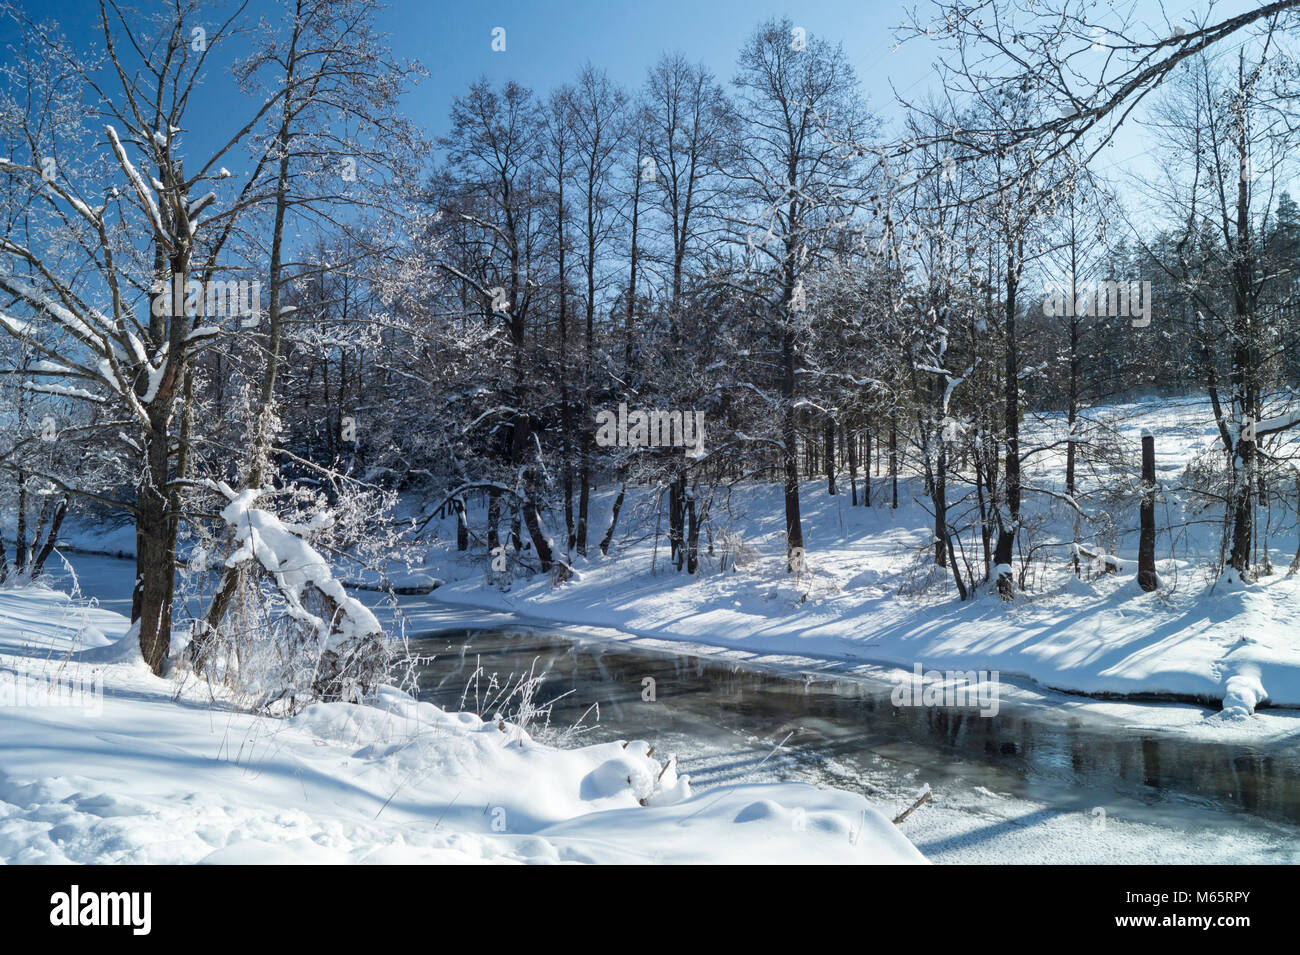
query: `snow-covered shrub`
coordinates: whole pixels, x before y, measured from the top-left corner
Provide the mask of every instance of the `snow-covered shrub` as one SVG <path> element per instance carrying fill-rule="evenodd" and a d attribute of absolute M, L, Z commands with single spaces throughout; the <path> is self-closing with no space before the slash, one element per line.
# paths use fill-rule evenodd
<path fill-rule="evenodd" d="M 1040 591 L 1044 589 L 1053 566 L 1052 558 L 1059 544 L 1053 533 L 1062 517 L 1063 506 L 1058 502 L 1050 502 L 1048 506 L 1048 512 L 1027 515 L 1022 519 L 1018 536 L 1018 586 L 1021 591 Z"/>
<path fill-rule="evenodd" d="M 1186 510 L 1187 514 L 1222 520 L 1216 557 L 1203 567 L 1205 586 L 1212 587 L 1227 567 L 1230 544 L 1230 524 L 1223 505 L 1231 498 L 1233 478 L 1227 461 L 1219 445 L 1213 445 L 1192 458 L 1184 468 L 1181 487 L 1188 493 Z"/>
<path fill-rule="evenodd" d="M 718 529 L 716 536 L 719 570 L 724 573 L 732 571 L 744 571 L 754 566 L 759 557 L 757 550 L 745 541 L 743 531 L 727 527 Z"/>
<path fill-rule="evenodd" d="M 1204 513 L 1208 510 L 1219 511 L 1231 480 L 1226 460 L 1220 446 L 1214 445 L 1197 454 L 1189 460 L 1183 472 L 1181 484 L 1190 494 L 1188 512 L 1195 514 Z"/>
<path fill-rule="evenodd" d="M 933 544 L 927 543 L 913 550 L 902 571 L 902 579 L 898 588 L 898 595 L 908 597 L 923 597 L 937 588 L 938 595 L 946 597 L 955 589 L 951 572 L 948 568 L 937 566 L 934 562 Z"/>
<path fill-rule="evenodd" d="M 237 573 L 233 596 L 215 628 L 206 620 L 197 620 L 187 657 L 196 672 L 207 672 L 241 693 L 252 694 L 256 707 L 283 706 L 291 711 L 314 700 L 359 702 L 369 689 L 387 680 L 392 646 L 375 616 L 363 603 L 348 594 L 317 546 L 335 527 L 335 513 L 313 500 L 299 522 L 283 519 L 266 506 L 269 495 L 260 490 L 235 491 L 219 481 L 212 486 L 228 501 L 220 515 L 233 548 L 221 569 Z M 204 572 L 210 543 L 201 542 L 191 569 Z"/>
<path fill-rule="evenodd" d="M 577 573 L 563 554 L 557 553 L 550 571 L 550 587 L 554 589 L 577 577 Z"/>

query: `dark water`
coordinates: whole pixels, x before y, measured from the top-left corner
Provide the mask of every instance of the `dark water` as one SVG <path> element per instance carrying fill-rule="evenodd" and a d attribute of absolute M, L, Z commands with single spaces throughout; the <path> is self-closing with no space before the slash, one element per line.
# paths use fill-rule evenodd
<path fill-rule="evenodd" d="M 890 701 L 891 685 L 877 681 L 756 671 L 695 657 L 527 631 L 465 630 L 436 633 L 412 642 L 413 649 L 437 658 L 420 666 L 420 696 L 441 706 L 514 716 L 520 696 L 488 708 L 483 705 L 490 674 L 503 681 L 531 674 L 542 678 L 532 702 L 550 707 L 529 729 L 535 736 L 560 742 L 642 738 L 656 745 L 659 757 L 674 753 L 698 789 L 729 783 L 797 779 L 870 793 L 894 782 L 922 778 L 935 788 L 980 786 L 1065 810 L 1081 811 L 1119 799 L 1179 813 L 1192 808 L 1300 825 L 1300 737 L 1257 745 L 1196 740 L 1087 723 L 1002 701 L 997 716 L 981 717 L 977 710 L 936 707 L 895 708 Z M 649 701 L 645 678 L 653 678 L 654 699 Z"/>

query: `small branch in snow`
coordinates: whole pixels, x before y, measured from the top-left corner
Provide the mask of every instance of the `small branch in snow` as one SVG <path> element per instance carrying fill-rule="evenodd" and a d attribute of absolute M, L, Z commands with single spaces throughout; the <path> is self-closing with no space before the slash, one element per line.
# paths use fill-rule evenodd
<path fill-rule="evenodd" d="M 932 794 L 931 789 L 927 783 L 924 790 L 918 799 L 906 810 L 892 820 L 895 825 L 901 824 L 910 814 L 931 798 Z"/>

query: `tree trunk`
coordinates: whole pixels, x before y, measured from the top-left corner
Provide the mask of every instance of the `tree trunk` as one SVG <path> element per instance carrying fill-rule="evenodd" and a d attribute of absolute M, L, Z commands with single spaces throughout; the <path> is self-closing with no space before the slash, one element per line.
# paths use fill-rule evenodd
<path fill-rule="evenodd" d="M 592 484 L 591 479 L 591 431 L 589 423 L 582 429 L 579 443 L 580 463 L 580 480 L 579 501 L 576 536 L 576 552 L 583 557 L 587 556 L 588 520 Z M 584 412 L 589 422 L 591 418 L 590 391 L 584 397 Z"/>
<path fill-rule="evenodd" d="M 170 409 L 154 407 L 150 411 L 150 427 L 145 433 L 146 471 L 136 488 L 137 506 L 137 558 L 136 579 L 132 599 L 132 623 L 139 625 L 139 643 L 143 658 L 155 675 L 161 675 L 164 662 L 169 654 L 174 590 L 175 544 L 165 491 L 168 481 L 168 439 L 166 427 Z"/>
<path fill-rule="evenodd" d="M 897 419 L 895 414 L 891 414 L 890 427 L 889 454 L 889 474 L 892 485 L 892 508 L 897 510 L 899 501 L 898 494 L 898 476 L 897 443 L 898 434 L 897 427 Z"/>
<path fill-rule="evenodd" d="M 1012 550 L 1020 519 L 1021 487 L 1019 445 L 1019 377 L 1018 342 L 1016 324 L 1016 300 L 1019 272 L 1017 263 L 1023 261 L 1023 236 L 1008 248 L 1006 283 L 1006 337 L 1004 382 L 1006 447 L 1005 479 L 1006 485 L 1006 499 L 1010 521 L 1000 528 L 994 560 L 998 568 L 998 590 L 1003 599 L 1010 599 L 1016 587 L 1011 572 Z"/>
<path fill-rule="evenodd" d="M 1070 322 L 1070 372 L 1067 415 L 1067 420 L 1070 438 L 1067 444 L 1066 483 L 1066 494 L 1073 498 L 1076 491 L 1076 459 L 1077 449 L 1074 432 L 1078 417 L 1080 384 L 1079 379 L 1080 373 L 1078 320 L 1073 318 Z"/>
<path fill-rule="evenodd" d="M 828 495 L 836 495 L 835 454 L 835 425 L 833 419 L 825 425 L 824 445 L 825 455 L 825 468 L 828 484 Z"/>
<path fill-rule="evenodd" d="M 988 504 L 986 503 L 984 469 L 981 453 L 977 450 L 975 454 L 975 485 L 980 524 L 984 575 L 983 580 L 987 580 L 988 573 L 992 558 L 990 546 L 991 538 L 991 525 Z"/>
<path fill-rule="evenodd" d="M 33 564 L 31 575 L 33 580 L 42 574 L 46 562 L 57 543 L 58 535 L 70 504 L 70 495 L 64 494 L 54 511 L 53 517 L 45 540 Z"/>
<path fill-rule="evenodd" d="M 1155 468 L 1154 437 L 1145 433 L 1141 438 L 1142 454 L 1142 497 L 1140 509 L 1140 534 L 1138 564 L 1138 582 L 1142 590 L 1149 592 L 1156 590 L 1158 586 L 1155 559 L 1156 530 L 1155 525 Z"/>
<path fill-rule="evenodd" d="M 1238 441 L 1239 469 L 1234 482 L 1232 500 L 1232 540 L 1230 558 L 1230 565 L 1244 580 L 1249 572 L 1250 564 L 1250 552 L 1253 524 L 1252 493 L 1250 469 L 1253 458 L 1253 442 L 1242 440 Z"/>
<path fill-rule="evenodd" d="M 864 447 L 865 451 L 864 458 L 863 491 L 863 505 L 870 507 L 871 477 L 872 439 L 872 432 L 868 429 L 864 435 Z M 877 463 L 878 461 L 878 450 L 877 452 Z"/>
<path fill-rule="evenodd" d="M 847 461 L 850 475 L 851 495 L 851 506 L 856 507 L 858 503 L 857 482 L 857 467 L 858 463 L 857 446 L 858 436 L 850 431 L 846 436 L 846 443 Z"/>
<path fill-rule="evenodd" d="M 968 589 L 964 581 L 958 562 L 952 533 L 945 532 L 945 542 L 947 549 L 948 559 L 959 595 L 959 599 L 964 603 L 968 598 Z"/>
<path fill-rule="evenodd" d="M 1250 183 L 1246 162 L 1249 156 L 1249 124 L 1239 123 L 1236 132 L 1236 148 L 1240 160 L 1236 208 L 1236 242 L 1230 274 L 1233 298 L 1234 325 L 1232 338 L 1234 403 L 1243 425 L 1246 419 L 1258 420 L 1260 401 L 1256 367 L 1257 337 L 1252 286 L 1255 278 L 1256 260 L 1252 246 L 1249 209 Z M 1250 552 L 1253 535 L 1253 491 L 1256 448 L 1255 436 L 1243 427 L 1237 438 L 1232 501 L 1232 542 L 1230 564 L 1244 581 L 1250 569 Z M 1242 62 L 1239 58 L 1239 89 L 1244 83 Z"/>
<path fill-rule="evenodd" d="M 469 545 L 469 531 L 466 513 L 466 507 L 463 499 L 458 498 L 452 503 L 457 523 L 457 551 L 463 552 L 467 550 Z"/>
<path fill-rule="evenodd" d="M 567 282 L 565 224 L 566 218 L 564 195 L 565 172 L 561 153 L 557 177 L 557 231 L 559 283 L 558 292 L 558 309 L 559 365 L 561 396 L 561 449 L 562 488 L 568 549 L 572 550 L 577 542 L 577 535 L 573 508 L 572 411 L 569 387 Z M 584 433 L 590 425 L 589 420 L 584 420 L 582 425 Z"/>
<path fill-rule="evenodd" d="M 15 550 L 15 562 L 16 572 L 20 575 L 24 573 L 29 562 L 29 550 L 27 536 L 27 489 L 26 485 L 27 475 L 20 469 L 17 474 L 17 488 L 18 486 L 16 525 Z"/>
<path fill-rule="evenodd" d="M 939 443 L 936 465 L 931 476 L 932 490 L 932 500 L 935 511 L 935 543 L 934 547 L 935 565 L 946 568 L 949 549 L 948 533 L 946 519 L 947 504 L 946 499 L 946 480 L 947 452 L 945 444 L 941 439 Z"/>
<path fill-rule="evenodd" d="M 1012 568 L 1013 550 L 1015 535 L 1014 531 L 1004 528 L 999 531 L 993 557 L 997 579 L 998 594 L 1004 599 L 1010 600 L 1014 595 L 1014 581 Z"/>
<path fill-rule="evenodd" d="M 553 554 L 549 543 L 542 533 L 539 514 L 535 501 L 535 495 L 531 493 L 523 503 L 522 508 L 524 522 L 528 530 L 537 554 L 540 568 L 544 571 L 550 570 L 553 562 Z"/>
<path fill-rule="evenodd" d="M 35 575 L 34 570 L 35 559 L 42 544 L 53 501 L 53 494 L 46 493 L 42 498 L 35 527 L 31 534 L 28 556 L 28 566 L 23 569 L 28 579 L 34 579 Z"/>
<path fill-rule="evenodd" d="M 620 474 L 619 490 L 614 501 L 610 523 L 600 545 L 601 554 L 607 556 L 613 538 L 625 495 L 626 483 Z"/>
<path fill-rule="evenodd" d="M 782 356 L 784 369 L 783 384 L 784 407 L 782 428 L 784 476 L 784 497 L 787 547 L 787 570 L 791 573 L 796 572 L 796 550 L 802 555 L 803 542 L 799 494 L 798 473 L 796 413 L 794 405 L 795 377 L 794 332 L 788 329 L 782 334 Z"/>
<path fill-rule="evenodd" d="M 677 470 L 670 486 L 669 501 L 669 525 L 670 559 L 676 570 L 681 571 L 686 565 L 685 555 L 686 489 L 686 475 L 679 462 L 671 465 Z"/>
<path fill-rule="evenodd" d="M 499 529 L 501 513 L 501 495 L 499 489 L 491 488 L 488 493 L 487 519 L 486 536 L 489 554 L 495 552 L 500 546 L 500 533 Z"/>
<path fill-rule="evenodd" d="M 697 504 L 695 496 L 696 489 L 693 483 L 686 496 L 687 524 L 687 569 L 690 574 L 695 574 L 698 569 L 698 543 L 699 533 L 697 509 Z"/>
<path fill-rule="evenodd" d="M 639 251 L 638 245 L 639 235 L 639 202 L 641 182 L 641 171 L 639 165 L 633 168 L 632 213 L 631 217 L 629 261 L 630 265 L 626 309 L 624 320 L 624 358 L 625 380 L 631 380 L 633 341 L 633 334 Z M 642 153 L 642 143 L 638 143 L 638 161 Z"/>

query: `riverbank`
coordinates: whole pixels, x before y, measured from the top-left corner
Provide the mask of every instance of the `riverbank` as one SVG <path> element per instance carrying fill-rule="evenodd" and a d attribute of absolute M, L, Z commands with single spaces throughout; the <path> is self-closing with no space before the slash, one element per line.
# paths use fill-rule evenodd
<path fill-rule="evenodd" d="M 390 568 L 390 583 L 415 606 L 421 593 L 450 606 L 504 612 L 535 623 L 603 629 L 613 639 L 653 640 L 746 661 L 773 661 L 788 668 L 825 666 L 905 681 L 916 669 L 996 672 L 1008 690 L 1057 691 L 1097 701 L 1182 703 L 1183 708 L 1133 707 L 1126 717 L 1141 725 L 1234 735 L 1276 735 L 1276 724 L 1261 714 L 1300 708 L 1300 576 L 1285 572 L 1295 550 L 1296 516 L 1283 504 L 1270 519 L 1272 549 L 1255 556 L 1270 561 L 1276 571 L 1249 585 L 1208 574 L 1220 544 L 1220 513 L 1179 490 L 1188 466 L 1219 440 L 1200 399 L 1148 399 L 1104 412 L 1117 440 L 1134 440 L 1143 429 L 1157 436 L 1160 526 L 1157 542 L 1160 591 L 1146 594 L 1136 583 L 1136 513 L 1107 514 L 1114 523 L 1110 573 L 1086 559 L 1076 574 L 1069 555 L 1075 513 L 1059 500 L 1037 494 L 1038 526 L 1025 536 L 1035 556 L 1025 558 L 1026 588 L 1006 603 L 983 585 L 961 602 L 948 572 L 931 566 L 932 519 L 913 462 L 904 462 L 897 510 L 889 505 L 887 481 L 873 477 L 872 506 L 853 506 L 842 474 L 834 496 L 820 480 L 800 486 L 806 563 L 797 577 L 786 572 L 782 488 L 746 483 L 718 490 L 699 506 L 710 508 L 698 574 L 679 573 L 670 563 L 656 486 L 629 486 L 608 557 L 593 546 L 587 557 L 571 555 L 572 573 L 561 581 L 523 569 L 509 548 L 500 556 L 508 570 L 497 571 L 479 544 L 457 552 L 455 516 L 425 512 L 426 502 L 408 498 L 404 510 L 423 528 L 429 546 L 420 566 Z M 1058 495 L 1064 467 L 1059 420 L 1026 423 L 1026 439 L 1046 449 L 1028 460 L 1025 480 Z M 130 525 L 94 526 L 73 519 L 67 524 L 66 542 L 88 553 L 131 554 L 135 545 Z M 592 528 L 608 527 L 617 489 L 604 485 L 592 494 Z M 954 485 L 949 498 L 955 513 L 968 506 L 969 490 Z M 470 526 L 482 527 L 484 502 L 470 499 Z M 1127 476 L 1091 472 L 1090 481 L 1122 485 Z M 978 540 L 957 549 L 975 563 Z"/>
<path fill-rule="evenodd" d="M 1300 578 L 1279 574 L 1249 587 L 1220 581 L 1212 587 L 1190 580 L 1195 568 L 1183 567 L 1183 588 L 1150 595 L 1137 587 L 1135 566 L 1087 581 L 1066 575 L 1009 604 L 985 591 L 962 603 L 939 585 L 924 593 L 901 594 L 911 569 L 899 566 L 898 553 L 924 547 L 926 516 L 918 504 L 900 508 L 850 508 L 842 496 L 829 498 L 821 486 L 804 488 L 809 571 L 798 581 L 784 572 L 776 520 L 747 522 L 745 536 L 758 556 L 740 573 L 705 572 L 692 577 L 655 564 L 649 541 L 612 555 L 576 561 L 577 574 L 558 586 L 545 576 L 515 579 L 507 591 L 487 581 L 483 562 L 444 551 L 430 572 L 447 580 L 432 596 L 448 604 L 504 611 L 555 624 L 587 626 L 755 657 L 784 657 L 831 663 L 840 667 L 997 671 L 1005 678 L 1022 677 L 1048 689 L 1098 697 L 1196 702 L 1208 723 L 1249 725 L 1259 704 L 1300 708 Z M 778 513 L 775 489 L 760 487 L 737 492 L 736 511 Z"/>
<path fill-rule="evenodd" d="M 872 475 L 872 506 L 853 506 L 844 473 L 833 496 L 824 481 L 804 481 L 799 488 L 805 558 L 799 575 L 787 573 L 782 487 L 744 482 L 698 493 L 709 518 L 697 574 L 681 572 L 671 565 L 660 487 L 629 485 L 609 554 L 571 555 L 573 573 L 561 580 L 546 575 L 494 572 L 481 547 L 456 552 L 454 515 L 430 519 L 428 559 L 400 582 L 439 581 L 434 597 L 453 605 L 501 610 L 553 624 L 588 626 L 756 658 L 800 658 L 847 669 L 862 667 L 997 672 L 1004 679 L 1098 699 L 1181 702 L 1200 709 L 1199 721 L 1232 733 L 1259 726 L 1255 711 L 1271 707 L 1300 708 L 1300 575 L 1288 574 L 1300 530 L 1293 507 L 1280 497 L 1258 519 L 1269 529 L 1252 561 L 1272 570 L 1248 585 L 1212 571 L 1222 544 L 1222 508 L 1188 489 L 1192 474 L 1216 453 L 1217 431 L 1205 400 L 1194 398 L 1152 399 L 1090 411 L 1091 421 L 1104 422 L 1112 441 L 1134 461 L 1140 433 L 1153 433 L 1157 451 L 1157 563 L 1160 590 L 1146 593 L 1137 584 L 1138 517 L 1131 474 L 1094 464 L 1080 474 L 1079 499 L 1090 518 L 1083 522 L 1064 499 L 1064 421 L 1050 416 L 1025 422 L 1025 480 L 1033 515 L 1020 535 L 1014 570 L 1023 577 L 1014 600 L 1003 602 L 986 582 L 960 601 L 950 571 L 933 565 L 933 516 L 913 459 L 902 463 L 897 509 L 893 507 L 889 480 Z M 982 566 L 971 487 L 954 482 L 948 496 L 954 526 L 966 527 L 954 548 L 966 566 Z M 605 485 L 593 494 L 591 525 L 600 537 L 610 522 L 616 489 Z M 1105 559 L 1071 561 L 1071 542 L 1077 540 Z M 486 518 L 480 501 L 470 500 L 469 527 L 478 529 Z M 1164 723 L 1152 709 L 1152 728 Z"/>
<path fill-rule="evenodd" d="M 798 784 L 740 786 L 697 795 L 641 741 L 612 742 L 562 749 L 540 743 L 510 721 L 449 712 L 388 686 L 362 705 L 322 704 L 284 720 L 241 712 L 191 679 L 153 677 L 133 650 L 125 617 L 39 586 L 0 590 L 0 857 L 6 863 L 214 863 L 717 862 L 900 863 L 925 861 L 898 829 L 861 795 Z"/>

